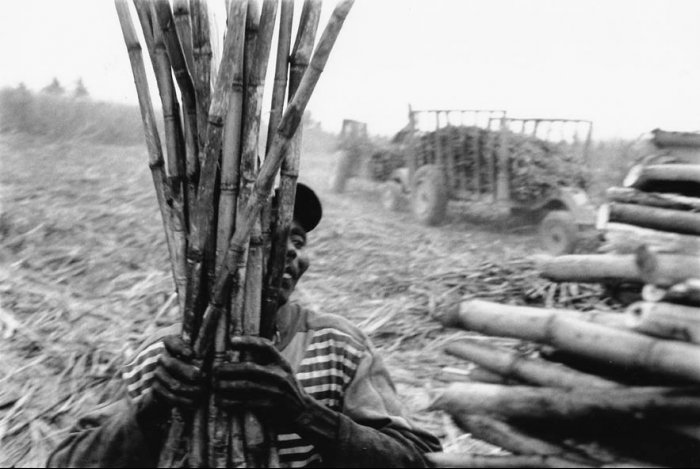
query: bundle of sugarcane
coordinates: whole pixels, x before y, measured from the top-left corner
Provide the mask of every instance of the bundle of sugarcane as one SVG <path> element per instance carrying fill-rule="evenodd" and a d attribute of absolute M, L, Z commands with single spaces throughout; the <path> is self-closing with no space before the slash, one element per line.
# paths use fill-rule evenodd
<path fill-rule="evenodd" d="M 227 23 L 220 64 L 212 64 L 211 31 L 206 1 L 198 0 L 133 0 L 155 75 L 163 110 L 166 156 L 164 161 L 140 46 L 126 0 L 115 1 L 136 84 L 155 189 L 163 221 L 182 317 L 182 338 L 193 346 L 197 358 L 207 370 L 217 361 L 240 358 L 227 351 L 228 335 L 272 335 L 286 250 L 286 240 L 292 220 L 299 161 L 299 123 L 353 0 L 339 1 L 312 54 L 320 13 L 320 0 L 305 0 L 299 20 L 296 41 L 290 55 L 294 0 L 282 0 L 278 15 L 278 0 L 234 0 L 227 2 Z M 212 398 L 191 416 L 174 412 L 170 431 L 161 456 L 160 465 L 170 467 L 187 455 L 191 467 L 245 465 L 256 467 L 278 466 L 275 435 L 253 414 L 227 415 L 218 410 Z M 263 89 L 277 15 L 279 19 L 279 38 L 265 158 L 258 155 Z M 272 198 L 276 174 L 281 174 L 276 198 Z M 219 70 L 213 81 L 211 75 L 213 69 Z"/>
<path fill-rule="evenodd" d="M 466 329 L 488 335 L 516 339 L 515 347 L 506 348 L 487 345 L 485 341 L 464 340 L 447 345 L 446 352 L 471 362 L 470 381 L 451 384 L 432 405 L 433 409 L 446 411 L 464 431 L 511 452 L 514 456 L 491 456 L 484 461 L 479 458 L 480 467 L 498 467 L 519 461 L 526 465 L 537 463 L 542 467 L 593 467 L 631 465 L 637 466 L 654 465 L 689 466 L 697 464 L 700 435 L 700 350 L 696 327 L 686 333 L 660 338 L 661 328 L 640 327 L 639 317 L 649 315 L 649 323 L 668 325 L 660 305 L 630 310 L 628 316 L 606 312 L 585 312 L 514 306 L 466 298 L 459 306 L 444 313 L 440 318 L 444 325 Z M 474 455 L 436 454 L 431 456 L 436 464 L 452 467 L 472 467 Z M 685 321 L 694 316 L 693 325 L 697 326 L 700 310 L 686 311 Z"/>
<path fill-rule="evenodd" d="M 576 159 L 573 153 L 565 151 L 563 147 L 532 136 L 509 132 L 495 131 L 472 126 L 447 126 L 432 132 L 422 133 L 416 143 L 418 165 L 439 163 L 437 148 L 445 154 L 452 154 L 456 171 L 465 176 L 466 180 L 473 181 L 475 172 L 481 182 L 471 189 L 479 191 L 490 186 L 492 168 L 502 145 L 507 145 L 509 185 L 512 201 L 527 203 L 546 197 L 556 186 L 584 187 L 587 183 L 588 175 L 581 162 Z"/>

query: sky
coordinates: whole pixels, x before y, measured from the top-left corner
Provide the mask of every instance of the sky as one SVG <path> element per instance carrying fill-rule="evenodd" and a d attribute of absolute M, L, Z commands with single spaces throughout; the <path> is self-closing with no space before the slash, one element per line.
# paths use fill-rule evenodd
<path fill-rule="evenodd" d="M 312 116 L 330 131 L 339 131 L 343 117 L 366 121 L 371 133 L 389 135 L 406 125 L 408 104 L 416 108 L 460 108 L 505 109 L 512 117 L 576 118 L 593 120 L 595 139 L 634 138 L 654 128 L 700 131 L 700 2 L 691 0 L 356 0 L 309 106 Z M 69 88 L 81 77 L 93 98 L 136 104 L 136 94 L 128 58 L 112 0 L 5 0 L 0 25 L 0 56 L 5 64 L 0 72 L 0 86 L 15 86 L 20 82 L 37 91 L 56 77 Z M 222 11 L 223 0 L 211 0 L 214 11 Z M 323 4 L 326 18 L 334 2 L 328 0 Z"/>

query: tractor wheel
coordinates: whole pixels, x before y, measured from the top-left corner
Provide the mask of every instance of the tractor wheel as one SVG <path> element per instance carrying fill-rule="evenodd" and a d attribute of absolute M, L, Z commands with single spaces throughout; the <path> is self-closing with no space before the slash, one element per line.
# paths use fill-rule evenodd
<path fill-rule="evenodd" d="M 390 180 L 383 184 L 381 195 L 381 203 L 384 208 L 389 211 L 397 211 L 401 208 L 403 199 L 403 193 L 401 184 L 396 181 Z"/>
<path fill-rule="evenodd" d="M 431 226 L 437 225 L 444 220 L 446 213 L 448 198 L 447 186 L 443 172 L 440 167 L 433 165 L 425 165 L 417 170 L 414 177 L 412 200 L 412 205 L 413 213 L 420 223 Z"/>
<path fill-rule="evenodd" d="M 573 252 L 578 238 L 578 230 L 576 222 L 572 214 L 565 210 L 552 210 L 542 220 L 539 227 L 540 239 L 545 250 L 552 255 L 561 255 Z"/>
<path fill-rule="evenodd" d="M 346 187 L 346 183 L 350 176 L 351 162 L 351 157 L 347 152 L 343 151 L 338 154 L 335 166 L 331 175 L 329 182 L 329 187 L 332 192 L 339 194 L 344 192 Z"/>

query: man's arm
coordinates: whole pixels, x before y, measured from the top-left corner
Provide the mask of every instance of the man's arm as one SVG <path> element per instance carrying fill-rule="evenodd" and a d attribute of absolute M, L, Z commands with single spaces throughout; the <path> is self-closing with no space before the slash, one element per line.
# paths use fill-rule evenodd
<path fill-rule="evenodd" d="M 159 450 L 162 444 L 166 429 L 162 422 L 167 422 L 158 406 L 149 405 L 150 399 L 142 399 L 139 404 L 132 403 L 127 397 L 99 409 L 87 416 L 80 419 L 69 435 L 52 453 L 47 463 L 47 467 L 155 467 L 158 462 Z"/>
<path fill-rule="evenodd" d="M 298 383 L 290 366 L 269 341 L 254 337 L 241 337 L 232 340 L 232 349 L 243 352 L 255 361 L 223 364 L 215 370 L 215 392 L 219 404 L 232 409 L 256 409 L 267 414 L 272 422 L 276 421 L 314 445 L 322 457 L 324 467 L 426 467 L 425 452 L 440 451 L 440 444 L 434 436 L 413 427 L 403 415 L 400 403 L 385 367 L 369 345 L 345 393 L 343 412 L 336 412 L 311 397 Z"/>
<path fill-rule="evenodd" d="M 160 340 L 147 343 L 136 356 L 125 368 L 123 376 L 127 397 L 102 408 L 81 419 L 50 457 L 48 467 L 153 467 L 157 465 L 160 451 L 167 433 L 168 423 L 172 408 L 192 409 L 205 390 L 201 370 L 193 361 L 191 349 L 177 336 L 167 336 Z"/>
<path fill-rule="evenodd" d="M 339 467 L 428 467 L 424 454 L 441 450 L 439 440 L 429 433 L 416 428 L 403 415 L 402 407 L 388 373 L 380 358 L 370 348 L 363 358 L 352 381 L 345 391 L 343 413 L 337 413 L 318 403 L 300 416 L 297 421 L 298 433 L 313 442 L 322 455 L 324 464 Z"/>

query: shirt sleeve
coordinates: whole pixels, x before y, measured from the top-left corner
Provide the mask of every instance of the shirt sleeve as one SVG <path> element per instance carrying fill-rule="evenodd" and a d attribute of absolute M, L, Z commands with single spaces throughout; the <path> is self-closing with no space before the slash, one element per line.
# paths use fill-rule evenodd
<path fill-rule="evenodd" d="M 99 408 L 90 414 L 80 419 L 67 436 L 51 454 L 46 467 L 154 467 L 158 464 L 159 451 L 166 428 L 157 423 L 160 419 L 150 416 L 144 411 L 139 412 L 139 405 L 126 398 L 117 401 Z"/>
<path fill-rule="evenodd" d="M 429 433 L 416 427 L 406 418 L 400 401 L 388 372 L 381 359 L 370 344 L 363 356 L 354 377 L 347 387 L 344 397 L 344 403 L 338 431 L 338 446 L 324 456 L 324 462 L 332 464 L 335 460 L 340 466 L 351 467 L 427 467 L 428 463 L 425 458 L 425 453 L 438 451 L 442 449 L 438 439 Z"/>
<path fill-rule="evenodd" d="M 143 346 L 123 369 L 121 399 L 99 408 L 79 420 L 71 430 L 67 438 L 54 450 L 47 463 L 48 467 L 155 467 L 158 462 L 159 453 L 167 428 L 168 415 L 156 415 L 149 405 L 154 372 L 158 358 L 164 348 L 161 335 Z"/>

